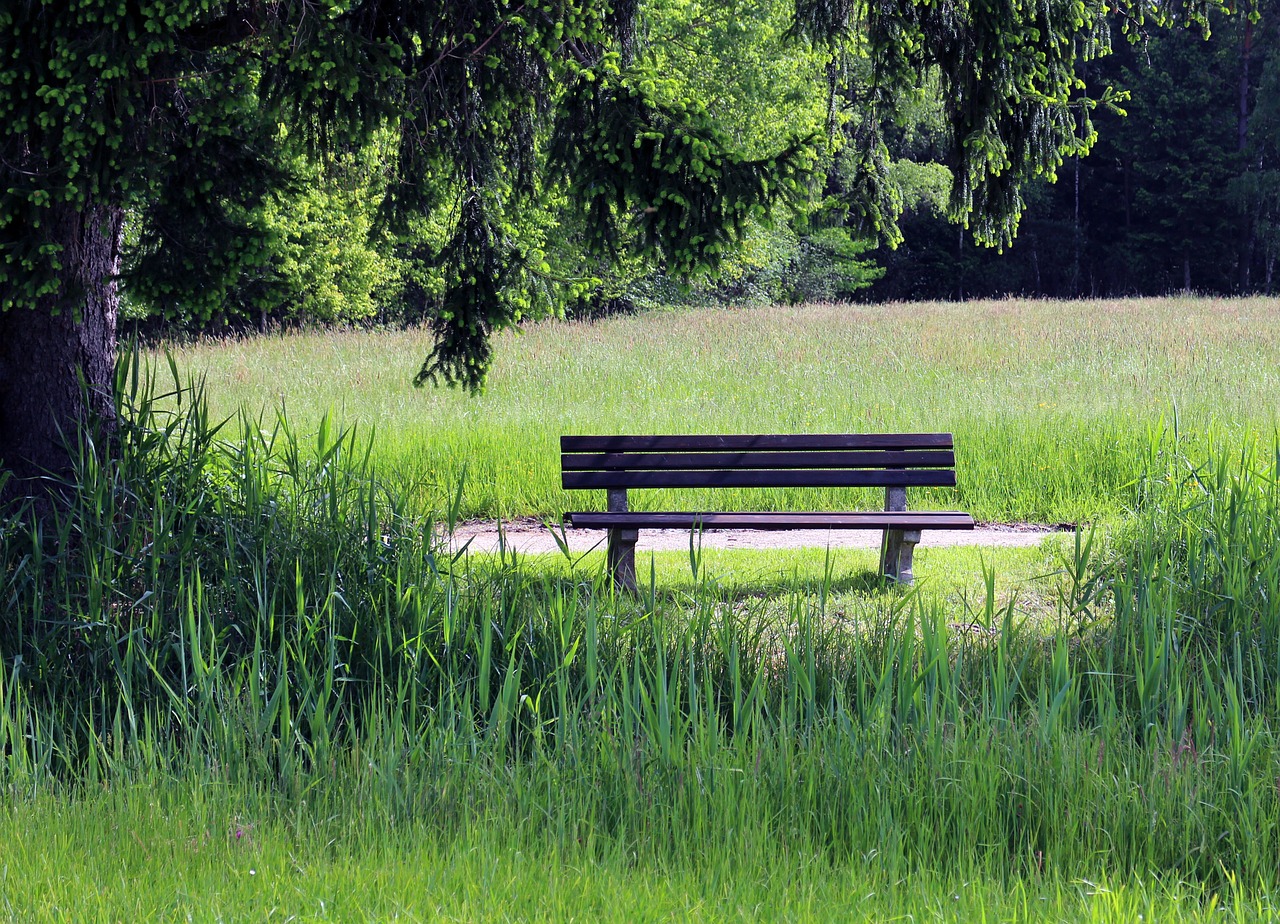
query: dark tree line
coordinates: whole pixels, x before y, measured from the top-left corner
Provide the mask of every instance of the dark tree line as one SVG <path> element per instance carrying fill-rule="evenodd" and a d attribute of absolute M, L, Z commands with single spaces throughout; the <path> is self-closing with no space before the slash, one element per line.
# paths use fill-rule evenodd
<path fill-rule="evenodd" d="M 1055 185 L 1039 181 L 1026 190 L 1028 205 L 1016 241 L 1002 252 L 978 246 L 958 228 L 926 206 L 903 217 L 904 244 L 895 251 L 883 248 L 873 254 L 887 272 L 862 296 L 873 299 L 966 298 L 1018 294 L 1060 297 L 1154 295 L 1185 291 L 1218 294 L 1272 293 L 1280 283 L 1275 274 L 1280 252 L 1280 3 L 1260 3 L 1255 19 L 1214 15 L 1208 42 L 1197 27 L 1157 32 L 1135 45 L 1117 41 L 1112 55 L 1088 64 L 1086 78 L 1093 89 L 1109 85 L 1129 92 L 1123 115 L 1102 109 L 1094 117 L 1099 139 L 1090 155 L 1066 163 Z M 925 160 L 930 156 L 927 139 L 914 154 Z"/>

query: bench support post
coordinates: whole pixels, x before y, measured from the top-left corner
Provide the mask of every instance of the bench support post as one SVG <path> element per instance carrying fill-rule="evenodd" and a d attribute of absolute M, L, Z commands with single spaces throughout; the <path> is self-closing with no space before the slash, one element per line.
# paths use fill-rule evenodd
<path fill-rule="evenodd" d="M 607 565 L 615 587 L 634 593 L 638 593 L 635 565 L 635 548 L 639 531 L 635 529 L 610 528 L 608 532 L 607 553 Z M 625 512 L 629 509 L 626 488 L 609 488 L 607 492 L 607 509 L 609 513 Z"/>
<path fill-rule="evenodd" d="M 909 585 L 913 583 L 913 554 L 915 545 L 921 540 L 920 530 L 885 529 L 882 541 L 881 572 L 884 576 L 898 583 Z M 886 512 L 905 512 L 907 508 L 905 487 L 887 487 L 885 507 Z"/>

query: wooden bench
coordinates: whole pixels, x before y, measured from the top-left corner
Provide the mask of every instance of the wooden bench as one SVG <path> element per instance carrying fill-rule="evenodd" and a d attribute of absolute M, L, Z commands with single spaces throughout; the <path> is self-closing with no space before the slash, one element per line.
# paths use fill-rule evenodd
<path fill-rule="evenodd" d="M 635 547 L 640 529 L 741 529 L 764 530 L 825 529 L 882 529 L 881 573 L 906 585 L 913 581 L 912 557 L 922 529 L 974 529 L 973 517 L 963 512 L 907 512 L 906 487 L 956 485 L 952 434 L 817 434 L 813 435 L 561 436 L 563 488 L 607 490 L 606 512 L 570 512 L 563 517 L 567 527 L 608 530 L 607 563 L 616 586 L 636 590 Z M 643 488 L 713 488 L 718 487 L 885 487 L 885 511 L 859 512 L 650 512 L 629 510 L 627 490 Z"/>

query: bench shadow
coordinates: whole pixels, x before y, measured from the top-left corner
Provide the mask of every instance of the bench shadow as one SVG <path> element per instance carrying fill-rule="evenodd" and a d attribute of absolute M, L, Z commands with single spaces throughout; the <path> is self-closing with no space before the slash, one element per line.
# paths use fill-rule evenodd
<path fill-rule="evenodd" d="M 802 576 L 780 570 L 721 576 L 705 572 L 696 579 L 687 569 L 674 576 L 668 574 L 651 587 L 648 569 L 639 567 L 637 599 L 642 601 L 652 596 L 667 603 L 687 602 L 691 595 L 705 592 L 729 602 L 753 599 L 780 598 L 795 593 L 810 596 L 822 593 L 825 579 L 811 573 Z M 503 555 L 494 555 L 484 569 L 497 575 L 519 561 L 518 569 L 548 590 L 574 592 L 609 593 L 609 581 L 604 572 L 603 563 L 587 563 L 581 554 L 564 561 L 553 555 L 549 556 L 567 569 L 529 573 L 526 569 L 530 556 L 516 554 L 509 560 Z M 834 569 L 825 583 L 826 595 L 833 595 L 875 598 L 902 594 L 906 588 L 887 578 L 875 568 Z M 535 554 L 534 560 L 545 557 Z"/>
<path fill-rule="evenodd" d="M 690 595 L 708 593 L 727 602 L 779 598 L 795 593 L 808 596 L 821 594 L 823 587 L 822 579 L 814 577 L 797 577 L 778 574 L 717 579 L 713 578 L 696 580 L 689 574 L 674 580 L 660 581 L 651 588 L 647 576 L 640 580 L 637 599 L 644 600 L 652 595 L 658 600 L 668 603 L 688 602 Z M 871 568 L 832 576 L 826 584 L 826 593 L 830 596 L 848 596 L 875 598 L 899 594 L 905 589 Z M 609 592 L 608 581 L 602 572 L 579 571 L 575 574 L 565 574 L 543 578 L 551 585 L 566 590 L 583 589 L 584 579 L 592 581 L 592 592 Z"/>
<path fill-rule="evenodd" d="M 730 599 L 774 597 L 794 592 L 817 595 L 823 588 L 824 580 L 816 577 L 798 577 L 779 574 L 741 577 L 723 581 L 712 579 L 705 582 L 707 586 L 713 587 Z M 828 594 L 874 597 L 899 592 L 901 587 L 872 568 L 833 575 L 825 584 Z M 673 583 L 665 589 L 674 594 L 692 592 L 698 584 L 690 577 Z M 660 584 L 656 591 L 661 595 L 664 589 Z"/>

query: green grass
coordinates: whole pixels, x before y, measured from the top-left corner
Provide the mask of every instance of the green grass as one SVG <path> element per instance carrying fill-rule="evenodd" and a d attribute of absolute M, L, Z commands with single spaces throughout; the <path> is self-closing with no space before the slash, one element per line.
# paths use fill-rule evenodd
<path fill-rule="evenodd" d="M 816 845 L 787 845 L 734 830 L 716 847 L 694 858 L 633 851 L 624 841 L 556 836 L 531 830 L 514 813 L 492 817 L 453 837 L 424 821 L 392 828 L 383 814 L 355 812 L 350 801 L 337 802 L 338 814 L 266 804 L 260 794 L 191 781 L 171 781 L 154 786 L 127 785 L 105 792 L 19 799 L 0 812 L 0 858 L 4 871 L 0 919 L 25 922 L 195 921 L 569 921 L 773 920 L 932 921 L 1139 921 L 1266 921 L 1277 913 L 1269 900 L 1236 883 L 1217 890 L 1174 878 L 1065 877 L 1050 866 L 1028 877 L 997 877 L 979 868 L 947 876 L 896 871 L 875 853 L 833 863 Z"/>
<path fill-rule="evenodd" d="M 84 443 L 68 505 L 40 526 L 22 514 L 0 519 L 0 915 L 15 920 L 528 919 L 1183 920 L 1272 920 L 1280 866 L 1280 465 L 1265 410 L 1224 421 L 1227 387 L 1179 408 L 1179 428 L 1159 428 L 1136 403 L 1097 411 L 1134 441 L 1134 452 L 1097 456 L 1121 487 L 1090 502 L 1110 502 L 1109 530 L 1058 536 L 1032 550 L 920 549 L 915 590 L 883 586 L 867 551 L 815 550 L 642 554 L 639 598 L 611 594 L 596 551 L 583 559 L 448 554 L 417 507 L 379 467 L 405 464 L 397 449 L 333 429 L 249 418 L 216 437 L 198 394 L 158 400 L 153 386 L 123 377 L 119 389 L 127 420 L 111 459 Z M 1254 303 L 1186 303 L 1218 322 Z M 1000 303 L 928 311 L 1042 312 L 1047 306 Z M 987 434 L 1002 426 L 1000 413 L 970 402 Z M 650 319 L 660 327 L 716 316 L 693 312 Z M 1043 420 L 1021 446 L 1061 437 Z M 980 457 L 999 462 L 1006 447 L 974 440 Z M 518 409 L 533 422 L 551 399 Z M 573 337 L 620 327 L 571 327 Z M 1148 367 L 1170 365 L 1153 346 Z"/>
<path fill-rule="evenodd" d="M 878 550 L 838 548 L 730 549 L 709 547 L 694 551 L 699 570 L 694 572 L 689 551 L 637 552 L 637 569 L 642 585 L 654 585 L 665 598 L 676 602 L 692 600 L 710 588 L 736 599 L 751 598 L 770 608 L 780 619 L 789 618 L 792 597 L 824 597 L 827 609 L 847 622 L 863 622 L 862 614 L 874 613 L 890 595 L 902 595 L 900 590 L 886 591 L 878 574 Z M 978 546 L 924 547 L 916 549 L 917 577 L 914 593 L 942 605 L 956 623 L 971 621 L 986 606 L 989 593 L 999 608 L 1014 602 L 1021 618 L 1035 625 L 1051 625 L 1058 612 L 1056 607 L 1073 555 L 1074 534 L 1048 534 L 1038 546 L 1015 548 L 987 548 Z M 584 553 L 519 555 L 518 564 L 523 570 L 553 579 L 588 584 L 603 580 L 606 566 L 603 548 Z M 476 554 L 476 562 L 484 563 L 494 556 Z"/>
<path fill-rule="evenodd" d="M 1135 502 L 1134 486 L 1161 421 L 1204 446 L 1212 429 L 1228 440 L 1248 430 L 1268 435 L 1276 428 L 1280 385 L 1280 313 L 1273 299 L 1238 300 L 1182 298 L 1111 301 L 1027 301 L 685 310 L 577 324 L 542 323 L 499 337 L 487 393 L 476 398 L 444 389 L 414 389 L 409 380 L 431 347 L 425 332 L 319 333 L 193 346 L 176 354 L 182 367 L 207 374 L 211 401 L 218 414 L 283 405 L 304 433 L 332 408 L 339 421 L 377 429 L 376 456 L 385 475 L 398 471 L 403 488 L 438 506 L 467 468 L 466 516 L 548 515 L 602 504 L 592 491 L 572 498 L 559 489 L 558 436 L 567 432 L 834 432 L 953 431 L 957 439 L 959 491 L 912 491 L 912 506 L 971 510 L 979 520 L 1057 522 L 1111 520 Z M 878 500 L 868 492 L 718 492 L 706 503 L 747 508 L 868 507 Z M 636 493 L 637 504 L 654 508 L 697 501 L 654 491 Z"/>

